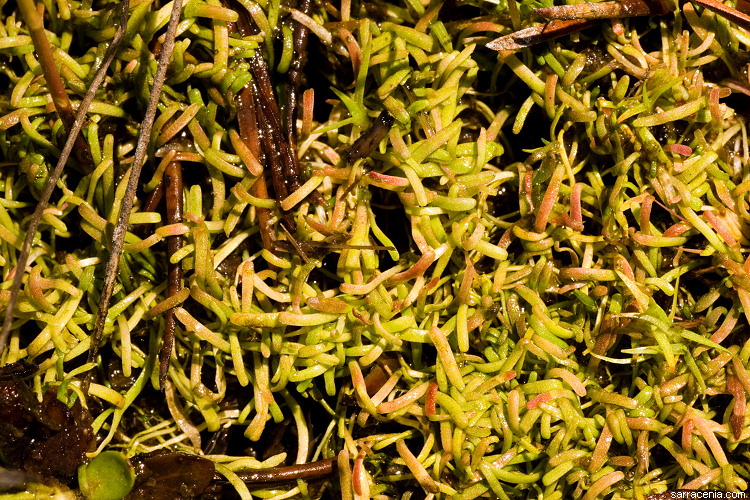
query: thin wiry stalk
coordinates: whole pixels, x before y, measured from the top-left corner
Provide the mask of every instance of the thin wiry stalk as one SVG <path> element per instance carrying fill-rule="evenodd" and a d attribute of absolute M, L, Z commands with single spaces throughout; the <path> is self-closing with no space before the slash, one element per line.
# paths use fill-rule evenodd
<path fill-rule="evenodd" d="M 98 345 L 101 338 L 118 270 L 120 258 L 123 250 L 124 240 L 142 167 L 145 162 L 147 148 L 168 65 L 173 51 L 177 25 L 179 20 L 183 0 L 175 0 L 172 9 L 164 43 L 160 54 L 153 86 L 144 118 L 141 125 L 140 135 L 136 147 L 135 159 L 131 170 L 126 191 L 120 210 L 117 223 L 114 229 L 112 239 L 112 247 L 106 270 L 95 327 L 91 337 L 88 359 L 89 364 L 95 359 L 98 352 Z M 83 388 L 86 394 L 90 381 L 90 377 L 86 377 Z"/>
<path fill-rule="evenodd" d="M 143 211 L 146 212 L 151 212 L 155 211 L 162 198 L 164 194 L 164 181 L 159 182 L 154 190 L 150 192 L 144 204 Z"/>
<path fill-rule="evenodd" d="M 63 169 L 66 164 L 84 122 L 87 111 L 97 90 L 101 84 L 124 36 L 126 29 L 129 6 L 129 0 L 123 0 L 120 18 L 120 24 L 88 91 L 81 103 L 57 164 L 47 183 L 31 219 L 17 263 L 9 300 L 6 310 L 0 337 L 0 353 L 5 349 L 10 332 L 13 313 L 29 256 L 32 242 L 44 211 Z"/>

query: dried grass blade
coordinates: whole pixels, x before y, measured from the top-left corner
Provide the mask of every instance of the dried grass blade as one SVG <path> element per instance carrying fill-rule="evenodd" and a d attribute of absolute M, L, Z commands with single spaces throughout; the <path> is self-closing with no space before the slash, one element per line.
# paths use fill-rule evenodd
<path fill-rule="evenodd" d="M 596 3 L 585 3 L 547 7 L 534 9 L 535 13 L 548 19 L 566 20 L 583 19 L 612 19 L 645 16 L 650 15 L 663 15 L 668 11 L 661 1 L 649 2 L 642 0 L 626 0 L 624 1 L 612 1 Z"/>
<path fill-rule="evenodd" d="M 523 48 L 528 47 L 594 26 L 597 22 L 590 20 L 575 19 L 577 20 L 554 20 L 547 23 L 520 30 L 511 34 L 500 37 L 487 44 L 487 48 L 494 50 L 517 50 Z"/>

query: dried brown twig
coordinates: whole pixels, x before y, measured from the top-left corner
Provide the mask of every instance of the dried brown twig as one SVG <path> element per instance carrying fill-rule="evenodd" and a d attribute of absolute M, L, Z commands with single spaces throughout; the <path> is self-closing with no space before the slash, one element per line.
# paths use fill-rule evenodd
<path fill-rule="evenodd" d="M 535 13 L 552 21 L 540 25 L 529 27 L 495 39 L 486 45 L 491 50 L 515 50 L 551 40 L 593 26 L 592 20 L 616 19 L 632 17 L 665 15 L 668 11 L 663 1 L 623 0 L 547 7 L 534 9 Z M 738 9 L 728 6 L 717 0 L 691 0 L 695 3 L 716 13 L 750 32 L 750 16 L 741 10 L 750 10 L 750 3 L 744 1 L 738 2 Z"/>
<path fill-rule="evenodd" d="M 252 86 L 248 84 L 240 90 L 236 98 L 237 106 L 237 115 L 240 139 L 248 148 L 252 154 L 261 164 L 265 164 L 261 141 L 261 135 L 256 114 L 256 101 Z M 263 247 L 268 250 L 272 250 L 274 238 L 271 233 L 271 215 L 269 209 L 258 207 L 256 210 Z M 248 36 L 252 32 L 250 23 L 243 9 L 235 9 L 239 17 L 238 22 L 229 24 L 230 32 L 238 31 L 242 36 Z M 253 196 L 263 199 L 269 199 L 266 181 L 264 172 L 261 172 L 251 189 Z"/>
<path fill-rule="evenodd" d="M 579 19 L 614 19 L 645 16 L 650 15 L 664 15 L 667 11 L 666 6 L 660 1 L 628 0 L 621 1 L 611 1 L 596 3 L 584 3 L 572 5 L 565 5 L 533 9 L 535 13 L 548 19 L 568 20 Z"/>
<path fill-rule="evenodd" d="M 158 62 L 157 69 L 146 112 L 142 122 L 139 138 L 136 146 L 135 159 L 131 168 L 126 191 L 121 206 L 117 223 L 112 234 L 112 246 L 109 259 L 107 263 L 103 287 L 94 330 L 91 335 L 91 342 L 88 358 L 88 363 L 92 363 L 98 353 L 98 345 L 102 335 L 116 278 L 118 274 L 119 263 L 122 252 L 130 214 L 132 210 L 141 170 L 145 162 L 147 148 L 168 65 L 174 48 L 176 30 L 180 15 L 183 0 L 174 0 L 169 22 Z M 83 390 L 87 392 L 90 381 L 90 375 L 84 381 Z"/>
<path fill-rule="evenodd" d="M 487 48 L 494 50 L 515 50 L 534 45 L 560 37 L 596 25 L 596 21 L 592 20 L 578 19 L 572 20 L 554 20 L 547 23 L 520 30 L 511 34 L 500 37 L 487 44 Z"/>
<path fill-rule="evenodd" d="M 741 28 L 750 31 L 750 16 L 738 10 L 728 6 L 716 0 L 692 0 L 697 4 L 702 6 L 718 14 L 736 24 Z"/>
<path fill-rule="evenodd" d="M 651 2 L 643 0 L 625 0 L 621 1 L 610 1 L 598 3 L 584 3 L 572 5 L 565 5 L 534 9 L 535 13 L 552 21 L 523 29 L 496 39 L 486 45 L 489 49 L 498 50 L 516 50 L 547 41 L 594 26 L 596 20 L 626 18 L 631 17 L 664 15 L 667 11 L 666 6 L 659 0 Z"/>
<path fill-rule="evenodd" d="M 295 169 L 298 164 L 291 155 L 296 156 L 296 148 L 292 149 L 289 145 L 287 135 L 282 132 L 281 117 L 274 93 L 268 66 L 260 50 L 250 60 L 251 71 L 255 80 L 240 92 L 238 102 L 238 114 L 240 125 L 240 133 L 244 139 L 251 130 L 263 147 L 265 158 L 269 165 L 275 198 L 279 204 L 289 195 L 288 180 L 294 187 Z M 248 36 L 257 32 L 244 10 L 235 8 L 239 15 L 238 20 L 234 27 L 242 36 Z M 290 213 L 282 213 L 282 220 L 289 230 L 294 231 L 295 225 Z M 253 188 L 261 194 L 265 187 L 264 175 L 260 175 Z M 274 240 L 269 231 L 264 240 L 264 245 Z M 261 224 L 262 229 L 269 229 L 267 225 Z M 257 184 L 262 180 L 261 186 Z"/>

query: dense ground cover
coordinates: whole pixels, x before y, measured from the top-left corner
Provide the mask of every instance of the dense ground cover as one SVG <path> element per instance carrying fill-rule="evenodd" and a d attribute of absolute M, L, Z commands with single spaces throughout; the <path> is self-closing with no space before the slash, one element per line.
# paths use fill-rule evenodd
<path fill-rule="evenodd" d="M 745 418 L 750 352 L 749 167 L 747 131 L 749 23 L 737 9 L 686 2 L 584 4 L 564 14 L 582 21 L 544 23 L 551 3 L 509 1 L 309 2 L 186 0 L 181 4 L 145 0 L 129 4 L 121 25 L 121 2 L 2 2 L 0 34 L 0 135 L 0 300 L 12 313 L 0 341 L 0 457 L 5 465 L 0 488 L 23 491 L 13 498 L 38 498 L 81 485 L 89 497 L 98 498 L 78 466 L 106 450 L 119 450 L 137 466 L 132 498 L 216 496 L 363 498 L 641 498 L 675 488 L 747 489 L 750 428 Z M 17 271 L 25 236 L 46 186 L 51 200 L 28 239 L 30 254 L 24 273 Z M 94 91 L 78 143 L 65 144 L 88 89 Z M 73 154 L 55 184 L 49 176 L 72 146 Z M 180 8 L 172 30 L 166 29 L 173 8 Z"/>

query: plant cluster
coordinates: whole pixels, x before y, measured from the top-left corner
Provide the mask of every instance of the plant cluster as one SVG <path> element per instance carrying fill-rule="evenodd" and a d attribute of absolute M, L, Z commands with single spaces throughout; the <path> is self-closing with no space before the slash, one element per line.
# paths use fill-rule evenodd
<path fill-rule="evenodd" d="M 74 487 L 97 499 L 97 471 L 121 470 L 131 498 L 238 496 L 265 498 L 643 499 L 675 488 L 745 491 L 750 474 L 750 424 L 747 420 L 750 298 L 750 162 L 745 111 L 750 93 L 747 20 L 740 5 L 665 1 L 627 18 L 624 3 L 581 4 L 565 11 L 574 21 L 544 23 L 552 2 L 503 0 L 404 1 L 148 0 L 119 3 L 106 0 L 21 0 L 0 6 L 0 117 L 0 300 L 8 317 L 0 348 L 0 428 L 44 450 L 71 449 L 65 469 L 46 468 L 38 453 L 9 453 L 19 442 L 0 437 L 0 455 L 16 498 L 38 498 Z M 133 460 L 135 471 L 108 454 L 113 449 Z M 513 45 L 488 45 L 500 36 L 513 38 Z"/>

